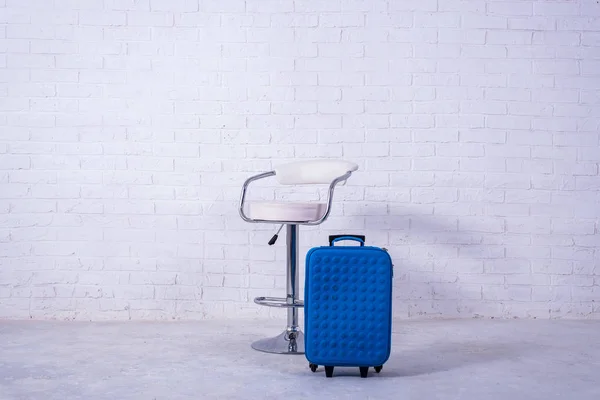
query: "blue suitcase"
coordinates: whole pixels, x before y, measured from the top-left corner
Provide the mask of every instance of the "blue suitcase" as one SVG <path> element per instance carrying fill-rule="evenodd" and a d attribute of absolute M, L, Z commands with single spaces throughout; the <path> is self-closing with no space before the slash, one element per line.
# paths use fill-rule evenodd
<path fill-rule="evenodd" d="M 313 372 L 321 365 L 325 367 L 326 377 L 332 377 L 334 367 L 359 367 L 361 377 L 366 378 L 370 366 L 379 373 L 391 354 L 392 311 L 392 289 L 393 267 L 391 258 L 385 249 L 364 245 L 364 236 L 339 235 L 330 237 L 330 246 L 314 247 L 307 253 L 306 262 L 304 307 L 305 317 L 305 355 Z M 337 241 L 352 240 L 360 242 L 360 246 L 334 246 Z"/>

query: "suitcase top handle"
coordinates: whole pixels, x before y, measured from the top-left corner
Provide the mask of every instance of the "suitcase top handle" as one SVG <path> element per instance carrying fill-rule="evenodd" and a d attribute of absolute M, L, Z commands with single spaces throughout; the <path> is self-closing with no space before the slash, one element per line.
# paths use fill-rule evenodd
<path fill-rule="evenodd" d="M 344 235 L 342 236 L 338 236 L 330 238 L 330 245 L 333 246 L 336 242 L 341 241 L 347 240 L 359 242 L 361 247 L 364 246 L 365 241 L 364 236 L 356 236 Z"/>

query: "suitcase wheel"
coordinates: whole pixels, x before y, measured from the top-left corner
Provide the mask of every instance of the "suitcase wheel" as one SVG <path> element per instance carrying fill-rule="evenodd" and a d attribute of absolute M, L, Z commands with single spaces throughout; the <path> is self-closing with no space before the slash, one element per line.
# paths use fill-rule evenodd
<path fill-rule="evenodd" d="M 377 366 L 375 367 L 374 368 L 374 369 L 376 373 L 380 373 L 383 367 L 384 366 Z"/>
<path fill-rule="evenodd" d="M 359 367 L 360 371 L 360 374 L 361 378 L 367 378 L 368 374 L 369 367 Z"/>
<path fill-rule="evenodd" d="M 325 366 L 326 377 L 328 378 L 332 378 L 333 376 L 334 367 L 332 366 Z"/>
<path fill-rule="evenodd" d="M 310 363 L 309 366 L 310 368 L 313 373 L 317 371 L 318 365 Z"/>

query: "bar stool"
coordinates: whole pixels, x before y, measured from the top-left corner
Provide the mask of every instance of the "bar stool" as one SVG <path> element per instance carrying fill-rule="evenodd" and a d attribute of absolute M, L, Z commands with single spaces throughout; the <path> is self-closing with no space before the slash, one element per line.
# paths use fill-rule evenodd
<path fill-rule="evenodd" d="M 304 335 L 298 324 L 298 309 L 305 305 L 299 298 L 299 273 L 298 264 L 299 242 L 299 225 L 318 225 L 324 222 L 330 214 L 335 187 L 339 184 L 344 185 L 347 180 L 358 167 L 355 163 L 343 160 L 315 159 L 315 160 L 286 163 L 277 167 L 273 170 L 250 177 L 243 185 L 239 209 L 240 217 L 247 222 L 281 224 L 281 228 L 268 244 L 274 244 L 282 227 L 286 225 L 287 259 L 287 289 L 285 298 L 265 297 L 254 298 L 255 303 L 263 306 L 287 308 L 287 328 L 277 336 L 256 341 L 252 345 L 253 349 L 269 353 L 286 354 L 304 354 Z M 329 185 L 328 194 L 326 202 L 263 202 L 249 203 L 246 211 L 246 196 L 249 185 L 255 181 L 273 176 L 280 185 Z"/>

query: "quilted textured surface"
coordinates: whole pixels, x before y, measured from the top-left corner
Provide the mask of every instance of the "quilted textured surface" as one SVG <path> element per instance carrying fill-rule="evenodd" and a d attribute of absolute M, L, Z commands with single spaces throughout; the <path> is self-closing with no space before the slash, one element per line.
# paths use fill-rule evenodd
<path fill-rule="evenodd" d="M 389 357 L 391 345 L 391 317 L 392 265 L 390 257 L 384 250 L 375 247 L 335 246 L 314 248 L 307 254 L 306 267 L 305 300 L 305 354 L 309 362 L 320 365 L 341 366 L 382 366 Z"/>

